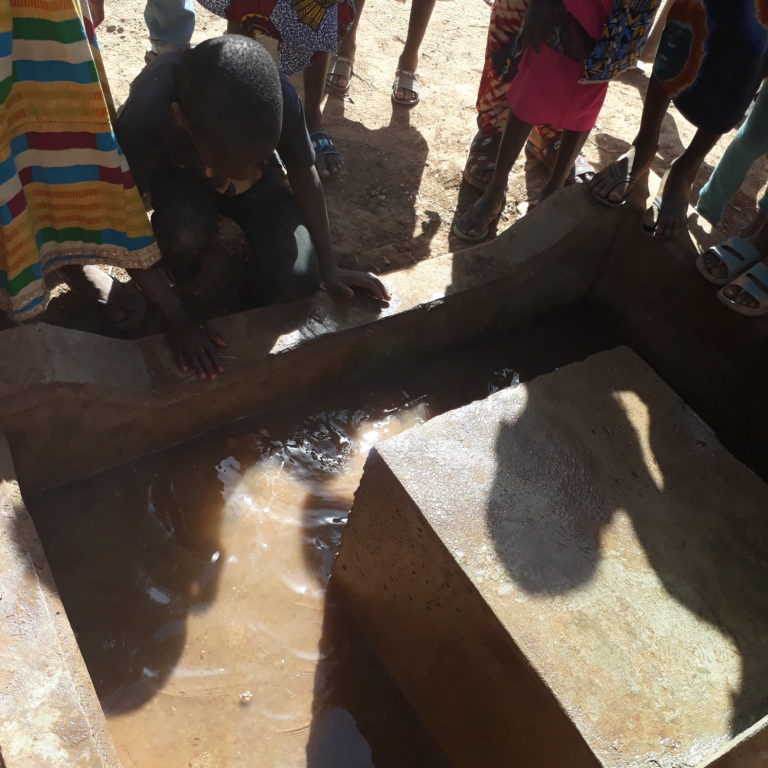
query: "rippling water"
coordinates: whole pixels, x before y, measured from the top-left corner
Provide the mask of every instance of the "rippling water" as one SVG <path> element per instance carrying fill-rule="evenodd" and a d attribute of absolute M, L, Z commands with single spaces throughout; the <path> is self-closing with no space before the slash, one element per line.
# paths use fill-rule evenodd
<path fill-rule="evenodd" d="M 350 768 L 431 767 L 444 765 L 408 707 L 326 589 L 332 564 L 367 454 L 375 443 L 441 412 L 519 382 L 509 361 L 514 355 L 506 339 L 464 349 L 460 357 L 449 356 L 378 376 L 375 385 L 351 387 L 223 427 L 205 437 L 70 486 L 54 489 L 28 499 L 70 619 L 103 706 L 124 765 L 144 768 L 185 766 Z"/>

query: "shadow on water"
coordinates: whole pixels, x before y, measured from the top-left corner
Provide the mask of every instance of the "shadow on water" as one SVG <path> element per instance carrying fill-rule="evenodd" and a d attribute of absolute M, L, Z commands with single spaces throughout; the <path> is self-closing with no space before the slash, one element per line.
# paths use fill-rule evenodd
<path fill-rule="evenodd" d="M 690 612 L 733 643 L 741 660 L 741 682 L 732 692 L 731 733 L 738 734 L 768 712 L 768 698 L 765 683 L 768 678 L 768 537 L 763 520 L 739 508 L 739 498 L 710 498 L 701 476 L 723 469 L 713 465 L 703 440 L 693 448 L 681 444 L 679 426 L 671 413 L 655 413 L 653 393 L 640 390 L 637 381 L 628 380 L 615 389 L 593 377 L 586 407 L 589 414 L 578 431 L 560 410 L 564 405 L 531 398 L 517 421 L 502 425 L 496 442 L 497 472 L 488 502 L 487 524 L 497 552 L 513 580 L 530 595 L 561 596 L 588 586 L 608 556 L 601 544 L 605 531 L 620 511 L 628 517 L 648 561 L 667 593 Z M 647 444 L 617 402 L 617 392 L 633 393 L 650 409 Z M 536 486 L 540 493 L 516 497 L 515 488 Z"/>
<path fill-rule="evenodd" d="M 444 762 L 383 668 L 343 615 L 332 591 L 325 595 L 332 563 L 373 432 L 380 437 L 509 385 L 518 370 L 524 379 L 595 351 L 604 343 L 597 320 L 572 307 L 508 335 L 471 342 L 434 358 L 398 364 L 311 400 L 223 427 L 198 440 L 79 483 L 31 495 L 27 498 L 70 620 L 104 709 L 111 717 L 116 740 L 139 761 L 151 753 L 153 761 L 185 749 L 229 753 L 261 734 L 264 755 L 305 745 L 309 768 L 442 766 Z M 244 705 L 237 698 L 244 690 L 251 692 Z"/>
<path fill-rule="evenodd" d="M 162 688 L 185 648 L 188 613 L 202 613 L 216 600 L 220 572 L 226 557 L 219 540 L 222 508 L 214 467 L 197 465 L 197 458 L 189 446 L 181 446 L 171 458 L 163 453 L 128 468 L 99 475 L 94 494 L 84 499 L 79 484 L 63 486 L 52 491 L 28 495 L 27 501 L 76 637 L 104 711 L 110 716 L 139 708 Z"/>

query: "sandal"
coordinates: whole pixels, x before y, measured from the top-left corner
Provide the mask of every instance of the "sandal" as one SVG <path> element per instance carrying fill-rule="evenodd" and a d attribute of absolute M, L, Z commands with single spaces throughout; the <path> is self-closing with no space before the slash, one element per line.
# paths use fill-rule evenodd
<path fill-rule="evenodd" d="M 420 100 L 420 87 L 419 83 L 420 75 L 416 72 L 397 69 L 395 75 L 395 79 L 392 88 L 391 98 L 393 103 L 404 107 L 411 108 L 417 105 Z M 414 95 L 410 98 L 406 97 L 398 98 L 397 91 L 410 92 Z"/>
<path fill-rule="evenodd" d="M 326 90 L 338 96 L 344 97 L 348 92 L 354 72 L 353 65 L 354 61 L 346 57 L 336 55 L 333 60 L 326 77 Z M 346 81 L 346 86 L 339 85 L 339 81 Z"/>
<path fill-rule="evenodd" d="M 501 140 L 501 135 L 483 136 L 479 131 L 472 140 L 463 174 L 464 180 L 473 188 L 484 191 L 491 179 L 496 166 L 498 151 Z"/>
<path fill-rule="evenodd" d="M 585 184 L 591 182 L 596 174 L 596 170 L 588 160 L 583 152 L 579 152 L 574 164 L 571 174 L 565 186 L 572 184 Z"/>
<path fill-rule="evenodd" d="M 527 156 L 543 165 L 550 173 L 554 170 L 562 133 L 558 131 L 552 135 L 552 129 L 547 126 L 545 130 L 538 126 L 531 133 L 525 145 L 525 151 Z M 577 157 L 566 181 L 566 186 L 591 182 L 596 173 L 595 169 L 581 151 Z M 550 131 L 549 137 L 545 134 Z"/>
<path fill-rule="evenodd" d="M 478 211 L 478 201 L 472 204 L 468 210 L 455 222 L 452 230 L 454 235 L 461 240 L 466 242 L 475 243 L 479 242 L 487 238 L 491 226 L 500 216 L 506 205 L 506 197 L 501 203 L 497 212 L 489 217 Z M 485 225 L 476 236 L 468 234 L 469 230 L 476 229 L 485 221 Z M 466 223 L 462 226 L 462 222 Z"/>
<path fill-rule="evenodd" d="M 753 317 L 768 314 L 768 263 L 761 261 L 754 265 L 726 287 L 719 290 L 717 295 L 720 301 L 733 310 L 744 316 Z M 758 302 L 758 307 L 749 307 L 739 303 L 734 299 L 727 296 L 725 292 L 729 287 L 736 287 L 753 298 Z"/>
<path fill-rule="evenodd" d="M 340 156 L 339 152 L 329 135 L 324 130 L 320 130 L 310 133 L 310 139 L 315 153 L 316 159 L 315 164 L 321 179 L 327 179 L 332 177 L 336 171 L 320 167 L 322 164 L 318 165 L 318 160 L 323 157 Z"/>
<path fill-rule="evenodd" d="M 593 196 L 595 200 L 604 205 L 611 208 L 620 208 L 626 204 L 637 181 L 637 177 L 630 173 L 622 174 L 617 161 L 609 165 L 607 169 L 611 174 L 613 185 L 606 196 L 597 194 L 593 186 Z M 609 196 L 622 186 L 626 189 L 619 200 L 612 200 Z"/>
<path fill-rule="evenodd" d="M 763 259 L 763 255 L 752 243 L 741 237 L 732 237 L 724 243 L 714 246 L 699 254 L 696 260 L 696 266 L 703 277 L 711 283 L 722 286 L 732 282 L 737 277 Z M 726 275 L 721 278 L 714 276 L 707 268 L 705 258 L 707 254 L 712 254 L 718 258 L 720 262 L 726 269 Z"/>

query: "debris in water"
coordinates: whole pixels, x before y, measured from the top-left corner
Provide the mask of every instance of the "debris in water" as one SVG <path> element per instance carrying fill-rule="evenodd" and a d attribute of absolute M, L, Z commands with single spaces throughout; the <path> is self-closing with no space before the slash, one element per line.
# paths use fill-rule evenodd
<path fill-rule="evenodd" d="M 239 694 L 239 699 L 241 704 L 249 704 L 253 697 L 253 693 L 250 691 L 244 691 Z"/>

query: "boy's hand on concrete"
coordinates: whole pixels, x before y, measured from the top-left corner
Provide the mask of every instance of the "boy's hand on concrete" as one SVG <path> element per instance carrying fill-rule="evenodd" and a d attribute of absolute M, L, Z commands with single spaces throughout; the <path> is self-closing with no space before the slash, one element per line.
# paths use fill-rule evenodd
<path fill-rule="evenodd" d="M 391 295 L 380 280 L 370 273 L 354 270 L 338 268 L 330 275 L 326 277 L 324 287 L 332 294 L 350 298 L 354 297 L 354 288 L 359 288 L 365 291 L 380 301 L 385 302 L 390 300 Z"/>
<path fill-rule="evenodd" d="M 206 323 L 197 323 L 187 316 L 167 322 L 167 338 L 172 352 L 181 371 L 185 373 L 192 370 L 200 380 L 208 379 L 215 380 L 218 374 L 224 371 L 218 357 L 218 350 L 228 346 L 223 338 L 210 326 Z"/>

